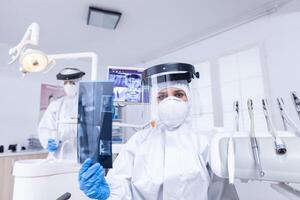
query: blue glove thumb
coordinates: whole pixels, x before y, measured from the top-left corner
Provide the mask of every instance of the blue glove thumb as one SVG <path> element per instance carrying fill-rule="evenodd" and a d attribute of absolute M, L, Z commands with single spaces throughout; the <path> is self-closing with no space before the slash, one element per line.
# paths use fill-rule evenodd
<path fill-rule="evenodd" d="M 50 152 L 54 152 L 58 149 L 58 145 L 54 139 L 48 139 L 48 145 L 47 150 Z"/>

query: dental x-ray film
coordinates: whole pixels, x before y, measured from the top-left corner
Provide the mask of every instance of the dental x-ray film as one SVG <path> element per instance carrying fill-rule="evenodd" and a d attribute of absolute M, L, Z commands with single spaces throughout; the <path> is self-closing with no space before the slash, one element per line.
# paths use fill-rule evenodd
<path fill-rule="evenodd" d="M 143 93 L 142 84 L 142 73 L 144 69 L 142 68 L 119 67 L 116 66 L 109 66 L 108 69 L 109 76 L 109 80 L 114 82 L 114 89 L 113 87 L 114 95 L 114 101 L 123 102 L 140 103 L 144 102 L 148 102 L 148 94 Z"/>
<path fill-rule="evenodd" d="M 91 158 L 94 162 L 94 163 L 98 162 L 105 168 L 112 168 L 112 121 L 113 87 L 113 82 L 88 81 L 90 82 L 80 82 L 79 87 L 78 115 L 77 147 L 77 151 L 78 161 L 82 164 L 87 158 Z"/>

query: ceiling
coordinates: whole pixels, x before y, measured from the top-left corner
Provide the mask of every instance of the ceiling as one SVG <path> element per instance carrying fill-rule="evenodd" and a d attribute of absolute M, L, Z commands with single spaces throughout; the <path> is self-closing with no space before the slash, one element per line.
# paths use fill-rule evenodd
<path fill-rule="evenodd" d="M 289 1 L 286 0 L 172 0 L 72 0 L 0 0 L 0 43 L 8 44 L 12 46 L 17 44 L 21 39 L 26 29 L 31 22 L 36 22 L 40 24 L 40 48 L 47 53 L 64 53 L 88 51 L 94 51 L 99 54 L 100 65 L 131 65 L 144 62 L 166 54 L 218 31 L 223 30 L 231 26 L 245 22 L 272 11 L 273 7 Z M 86 25 L 88 10 L 90 5 L 102 8 L 110 9 L 122 12 L 122 17 L 116 30 L 109 30 Z"/>

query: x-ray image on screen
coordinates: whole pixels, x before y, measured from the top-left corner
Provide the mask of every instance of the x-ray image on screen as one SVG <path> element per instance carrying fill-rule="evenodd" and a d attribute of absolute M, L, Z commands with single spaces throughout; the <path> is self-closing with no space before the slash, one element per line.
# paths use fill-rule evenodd
<path fill-rule="evenodd" d="M 113 87 L 113 82 L 89 81 L 91 82 L 80 82 L 79 87 L 78 114 L 77 148 L 78 158 L 79 163 L 83 163 L 85 159 L 90 158 L 95 162 L 99 162 L 104 168 L 112 168 L 112 121 Z"/>
<path fill-rule="evenodd" d="M 143 69 L 123 67 L 109 67 L 109 80 L 114 82 L 114 101 L 131 102 L 135 103 L 148 102 L 146 99 L 149 98 L 144 95 L 146 94 L 142 92 L 142 73 Z"/>

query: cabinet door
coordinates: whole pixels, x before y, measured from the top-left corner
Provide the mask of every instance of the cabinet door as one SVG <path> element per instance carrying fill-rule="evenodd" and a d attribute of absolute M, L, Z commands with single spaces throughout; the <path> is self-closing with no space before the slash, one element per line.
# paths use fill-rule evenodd
<path fill-rule="evenodd" d="M 47 157 L 47 153 L 40 153 L 42 154 L 26 155 L 18 155 L 14 156 L 0 157 L 0 200 L 12 200 L 13 196 L 13 194 L 14 178 L 12 174 L 14 163 L 19 160 L 38 159 L 46 158 Z"/>
<path fill-rule="evenodd" d="M 7 200 L 11 200 L 12 186 L 13 181 L 12 172 L 13 161 L 14 161 L 13 157 L 3 157 L 1 158 L 0 159 L 1 167 L 0 172 L 1 176 L 0 185 L 0 199 Z"/>

